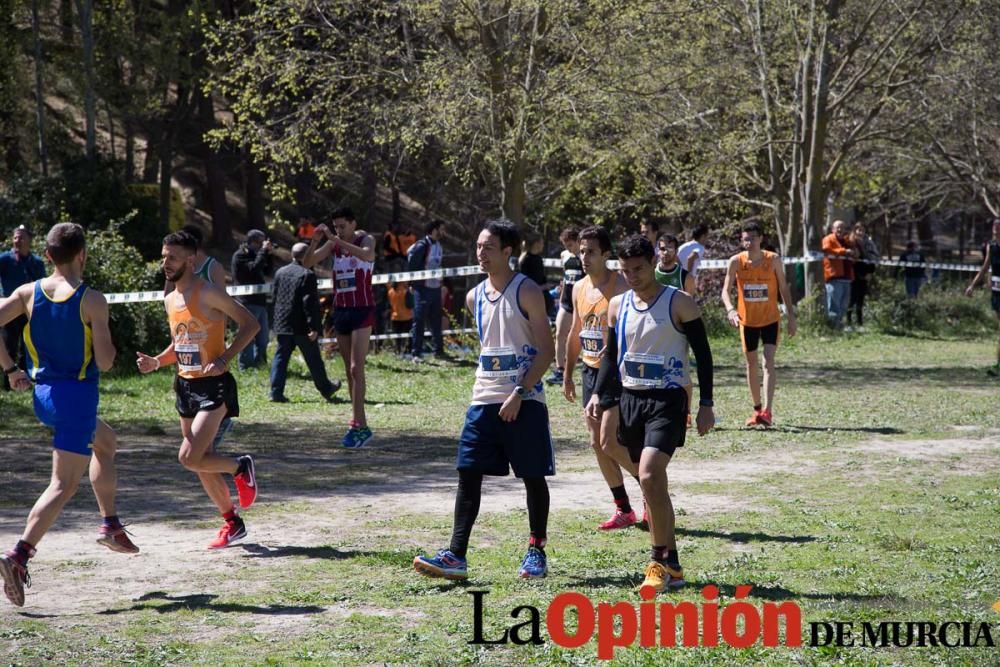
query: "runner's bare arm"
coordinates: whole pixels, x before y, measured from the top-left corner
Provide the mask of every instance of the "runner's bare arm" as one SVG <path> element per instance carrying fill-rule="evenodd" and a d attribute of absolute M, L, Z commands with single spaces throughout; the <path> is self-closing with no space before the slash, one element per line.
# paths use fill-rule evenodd
<path fill-rule="evenodd" d="M 375 242 L 373 237 L 366 233 L 362 232 L 364 235 L 359 246 L 340 239 L 338 242 L 340 248 L 361 260 L 367 262 L 373 262 L 375 258 Z"/>
<path fill-rule="evenodd" d="M 30 314 L 26 305 L 26 296 L 30 297 L 30 294 L 25 295 L 26 288 L 34 289 L 33 283 L 17 288 L 14 293 L 4 298 L 0 298 L 0 327 L 22 315 L 29 316 Z"/>
<path fill-rule="evenodd" d="M 971 296 L 975 288 L 978 284 L 985 276 L 989 269 L 991 262 L 991 247 L 987 244 L 987 251 L 986 251 L 983 264 L 967 288 L 965 292 L 967 296 Z"/>
<path fill-rule="evenodd" d="M 694 295 L 696 288 L 696 283 L 693 274 L 689 271 L 686 276 L 684 282 L 683 291 L 691 295 Z"/>
<path fill-rule="evenodd" d="M 90 325 L 91 330 L 94 359 L 98 367 L 102 372 L 107 371 L 112 367 L 116 354 L 116 350 L 110 333 L 108 304 L 104 295 L 96 290 L 88 289 L 83 299 L 82 306 L 84 320 Z"/>
<path fill-rule="evenodd" d="M 575 307 L 574 308 L 572 323 L 567 339 L 566 360 L 564 371 L 563 392 L 568 401 L 573 402 L 576 398 L 575 386 L 573 375 L 580 353 L 581 346 L 579 336 L 582 330 L 582 321 Z M 575 305 L 583 284 L 581 280 L 572 286 L 572 300 Z"/>
<path fill-rule="evenodd" d="M 466 307 L 469 312 L 475 320 L 475 308 L 474 304 L 476 287 L 467 292 L 465 297 Z"/>
<path fill-rule="evenodd" d="M 784 266 L 779 256 L 775 261 L 775 272 L 778 284 L 779 291 L 782 301 L 785 305 L 787 314 L 787 332 L 790 337 L 795 335 L 797 330 L 797 319 L 793 300 L 787 282 L 785 274 Z"/>
<path fill-rule="evenodd" d="M 306 253 L 303 257 L 302 262 L 303 267 L 310 268 L 329 257 L 332 253 L 338 242 L 335 237 L 329 240 L 327 239 L 331 234 L 330 230 L 325 224 L 321 224 L 316 229 L 311 239 Z"/>
<path fill-rule="evenodd" d="M 6 375 L 10 384 L 15 390 L 26 390 L 31 386 L 24 369 L 11 370 L 16 368 L 17 362 L 9 356 L 5 345 L 0 344 L 0 372 L 12 371 Z M 22 314 L 26 314 L 24 308 L 24 303 L 16 290 L 11 296 L 0 299 L 0 322 L 6 323 Z"/>
<path fill-rule="evenodd" d="M 690 255 L 687 262 L 686 270 L 690 273 L 693 271 L 693 268 L 700 254 L 696 249 Z"/>
<path fill-rule="evenodd" d="M 734 278 L 739 259 L 738 254 L 730 258 L 722 290 L 721 297 L 727 312 L 727 318 L 730 324 L 734 326 L 738 326 L 739 322 L 737 309 L 733 305 L 730 294 L 731 290 L 734 285 Z"/>
<path fill-rule="evenodd" d="M 237 333 L 233 341 L 220 356 L 218 360 L 211 360 L 205 367 L 205 373 L 210 374 L 215 370 L 219 374 L 223 373 L 231 360 L 237 356 L 254 338 L 261 327 L 252 313 L 221 288 L 213 285 L 206 285 L 202 288 L 201 297 L 206 306 L 222 312 L 236 323 L 238 328 Z M 220 369 L 216 368 L 217 362 L 224 367 Z"/>
<path fill-rule="evenodd" d="M 226 285 L 226 272 L 221 262 L 213 261 L 210 270 L 210 276 L 212 283 L 224 289 Z"/>
<path fill-rule="evenodd" d="M 530 388 L 539 383 L 555 356 L 555 348 L 548 318 L 546 313 L 544 296 L 540 287 L 530 281 L 522 281 L 520 289 L 520 302 L 529 318 L 529 327 L 537 346 L 537 352 L 531 365 L 522 379 L 523 386 Z"/>

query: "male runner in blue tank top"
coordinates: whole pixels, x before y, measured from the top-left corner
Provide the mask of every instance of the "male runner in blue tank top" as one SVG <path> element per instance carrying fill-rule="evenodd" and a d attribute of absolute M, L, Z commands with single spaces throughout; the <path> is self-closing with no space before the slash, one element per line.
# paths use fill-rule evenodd
<path fill-rule="evenodd" d="M 477 260 L 488 278 L 467 294 L 466 305 L 475 317 L 481 348 L 472 399 L 460 439 L 457 465 L 459 481 L 450 549 L 442 549 L 434 556 L 416 556 L 413 567 L 423 575 L 453 579 L 467 579 L 466 553 L 471 530 L 479 512 L 483 475 L 506 476 L 512 468 L 525 485 L 530 533 L 529 546 L 518 573 L 523 578 L 545 577 L 547 570 L 545 547 L 550 495 L 545 477 L 554 475 L 554 459 L 542 378 L 555 353 L 542 291 L 532 280 L 511 270 L 509 262 L 514 249 L 519 247 L 519 234 L 513 224 L 505 220 L 490 222 L 477 238 Z"/>
<path fill-rule="evenodd" d="M 1000 326 L 1000 218 L 992 220 L 992 238 L 987 245 L 983 264 L 966 291 L 966 295 L 971 297 L 975 287 L 985 276 L 988 270 L 991 274 L 991 305 Z M 998 336 L 995 365 L 987 370 L 987 374 L 993 377 L 1000 377 L 1000 329 L 998 329 Z"/>
<path fill-rule="evenodd" d="M 55 224 L 46 237 L 46 255 L 55 267 L 51 276 L 22 286 L 0 302 L 0 325 L 23 314 L 28 320 L 23 336 L 28 353 L 28 374 L 17 368 L 5 350 L 0 351 L 0 362 L 14 389 L 25 390 L 34 382 L 34 411 L 41 422 L 53 430 L 52 480 L 30 512 L 24 533 L 13 549 L 0 556 L 0 573 L 7 598 L 16 606 L 24 605 L 24 588 L 30 585 L 27 566 L 38 544 L 77 489 L 80 478 L 89 467 L 90 479 L 104 519 L 97 542 L 120 553 L 136 553 L 140 551 L 129 539 L 115 511 L 116 473 L 114 462 L 116 443 L 114 431 L 97 418 L 99 372 L 111 369 L 116 353 L 110 334 L 107 301 L 101 293 L 86 286 L 81 279 L 86 260 L 85 238 L 82 226 L 72 223 Z"/>
<path fill-rule="evenodd" d="M 674 530 L 674 512 L 668 491 L 667 467 L 676 449 L 685 443 L 688 400 L 684 387 L 690 382 L 688 368 L 688 345 L 693 349 L 698 367 L 700 398 L 696 422 L 699 435 L 705 435 L 713 424 L 713 360 L 700 310 L 691 296 L 674 287 L 659 285 L 654 277 L 654 247 L 645 237 L 632 236 L 618 249 L 621 271 L 631 289 L 611 300 L 608 311 L 609 337 L 597 379 L 597 390 L 587 406 L 587 412 L 596 418 L 602 412 L 600 397 L 615 390 L 617 381 L 621 381 L 619 440 L 639 466 L 640 483 L 647 504 L 652 548 L 643 586 L 651 586 L 658 592 L 684 585 Z"/>

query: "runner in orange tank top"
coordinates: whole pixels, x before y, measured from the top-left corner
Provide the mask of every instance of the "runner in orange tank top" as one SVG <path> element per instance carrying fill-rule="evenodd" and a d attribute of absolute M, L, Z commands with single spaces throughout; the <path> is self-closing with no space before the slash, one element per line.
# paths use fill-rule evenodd
<path fill-rule="evenodd" d="M 220 287 L 211 284 L 195 274 L 194 261 L 198 246 L 195 238 L 182 230 L 164 237 L 162 253 L 165 277 L 176 287 L 164 300 L 169 321 L 172 343 L 156 357 L 137 352 L 137 365 L 140 373 L 150 373 L 165 364 L 177 363 L 177 374 L 174 385 L 183 438 L 178 457 L 183 466 L 197 474 L 206 492 L 226 521 L 208 548 L 222 548 L 246 536 L 246 526 L 236 512 L 224 474 L 233 475 L 241 507 L 249 508 L 256 498 L 257 490 L 254 460 L 248 455 L 227 457 L 216 454 L 217 435 L 224 421 L 239 415 L 236 381 L 228 370 L 229 362 L 252 341 L 260 326 L 254 316 Z M 237 336 L 228 348 L 225 343 L 226 317 L 238 324 Z"/>
<path fill-rule="evenodd" d="M 747 426 L 771 426 L 773 420 L 772 409 L 776 382 L 775 367 L 775 354 L 779 336 L 780 312 L 778 306 L 779 292 L 788 312 L 787 334 L 794 337 L 796 330 L 796 316 L 780 258 L 776 253 L 762 250 L 763 230 L 758 223 L 749 223 L 743 227 L 741 239 L 744 251 L 730 258 L 722 293 L 722 297 L 730 325 L 739 326 L 747 368 L 746 373 L 755 413 L 746 421 Z M 764 378 L 765 400 L 762 405 L 757 350 L 762 340 L 764 345 Z M 733 307 L 730 292 L 735 282 L 738 307 Z"/>
<path fill-rule="evenodd" d="M 606 263 L 611 255 L 611 242 L 607 230 L 594 226 L 582 230 L 579 235 L 579 254 L 586 277 L 573 285 L 573 315 L 572 324 L 567 336 L 567 353 L 563 379 L 563 394 L 570 403 L 576 401 L 576 387 L 573 377 L 577 359 L 582 357 L 582 401 L 585 408 L 594 391 L 599 367 L 606 347 L 608 332 L 607 313 L 611 298 L 627 291 L 627 284 L 620 274 L 607 268 Z M 601 530 L 612 530 L 626 528 L 637 523 L 636 515 L 631 505 L 625 488 L 622 466 L 637 480 L 638 470 L 625 448 L 620 446 L 617 439 L 619 413 L 617 399 L 611 399 L 601 404 L 603 411 L 599 419 L 591 419 L 584 414 L 590 437 L 590 444 L 596 456 L 600 470 L 611 491 L 616 508 L 611 518 L 597 526 Z"/>

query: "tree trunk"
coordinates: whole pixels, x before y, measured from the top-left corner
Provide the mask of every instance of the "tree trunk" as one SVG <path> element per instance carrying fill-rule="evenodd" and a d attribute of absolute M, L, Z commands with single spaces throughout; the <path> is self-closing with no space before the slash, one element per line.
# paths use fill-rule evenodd
<path fill-rule="evenodd" d="M 59 0 L 59 11 L 60 31 L 61 41 L 65 44 L 72 44 L 74 31 L 73 4 L 73 0 Z"/>
<path fill-rule="evenodd" d="M 21 159 L 18 144 L 17 109 L 20 96 L 17 87 L 17 62 L 19 54 L 17 30 L 14 24 L 14 0 L 0 0 L 0 151 L 3 155 L 3 162 L 7 172 L 12 173 L 18 169 Z"/>
<path fill-rule="evenodd" d="M 259 229 L 264 230 L 266 226 L 263 187 L 263 177 L 249 150 L 245 150 L 243 163 L 245 196 L 247 211 L 247 229 Z"/>
<path fill-rule="evenodd" d="M 88 160 L 94 160 L 96 156 L 96 100 L 94 62 L 94 51 L 95 47 L 93 31 L 93 0 L 76 0 L 77 9 L 79 16 L 80 28 L 83 45 L 85 85 L 85 115 L 86 155 Z"/>
<path fill-rule="evenodd" d="M 219 153 L 204 140 L 204 136 L 215 127 L 215 110 L 211 95 L 207 93 L 198 93 L 198 111 L 200 123 L 201 150 L 206 172 L 206 186 L 208 190 L 207 202 L 212 219 L 212 232 L 211 237 L 214 245 L 225 247 L 231 238 L 232 230 L 226 198 L 226 187 L 225 172 Z"/>
<path fill-rule="evenodd" d="M 362 169 L 362 179 L 361 210 L 359 218 L 359 223 L 362 227 L 370 232 L 373 227 L 377 197 L 378 178 L 376 149 L 373 143 L 369 143 Z"/>
<path fill-rule="evenodd" d="M 135 179 L 135 139 L 132 120 L 127 117 L 123 121 L 125 161 L 125 183 L 132 183 Z"/>
<path fill-rule="evenodd" d="M 159 184 L 159 218 L 162 229 L 170 229 L 170 209 L 173 149 L 173 133 L 168 129 L 163 133 L 159 148 L 159 161 L 160 165 Z"/>
<path fill-rule="evenodd" d="M 32 0 L 32 22 L 33 46 L 35 65 L 35 86 L 36 108 L 37 143 L 40 166 L 42 175 L 48 177 L 48 158 L 45 123 L 44 88 L 44 63 L 40 33 L 39 0 Z"/>
<path fill-rule="evenodd" d="M 525 207 L 526 195 L 525 191 L 526 167 L 523 157 L 509 167 L 503 189 L 503 215 L 517 225 L 523 225 L 525 218 Z"/>

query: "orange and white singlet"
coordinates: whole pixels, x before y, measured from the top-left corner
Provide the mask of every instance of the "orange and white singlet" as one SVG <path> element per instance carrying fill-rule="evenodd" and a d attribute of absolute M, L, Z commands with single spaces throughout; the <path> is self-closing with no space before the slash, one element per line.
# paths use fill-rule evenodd
<path fill-rule="evenodd" d="M 738 254 L 738 265 L 736 271 L 736 284 L 738 295 L 738 312 L 741 324 L 750 327 L 762 327 L 772 324 L 780 319 L 778 307 L 778 284 L 775 270 L 778 254 L 762 250 L 763 257 L 758 264 L 754 265 L 750 262 L 748 250 Z"/>
<path fill-rule="evenodd" d="M 580 318 L 582 325 L 580 333 L 581 359 L 586 366 L 595 369 L 599 368 L 607 342 L 608 329 L 607 314 L 610 298 L 614 296 L 614 290 L 618 282 L 618 276 L 613 272 L 609 272 L 604 288 L 595 287 L 589 274 L 579 281 L 581 285 L 574 301 L 574 311 Z"/>
<path fill-rule="evenodd" d="M 203 368 L 222 355 L 226 349 L 225 338 L 225 316 L 215 319 L 209 317 L 201 307 L 201 295 L 206 283 L 199 279 L 190 290 L 190 297 L 186 302 L 180 290 L 175 290 L 165 297 L 165 302 L 174 349 L 177 360 L 177 371 L 179 376 L 190 379 L 194 379 L 204 377 Z"/>

